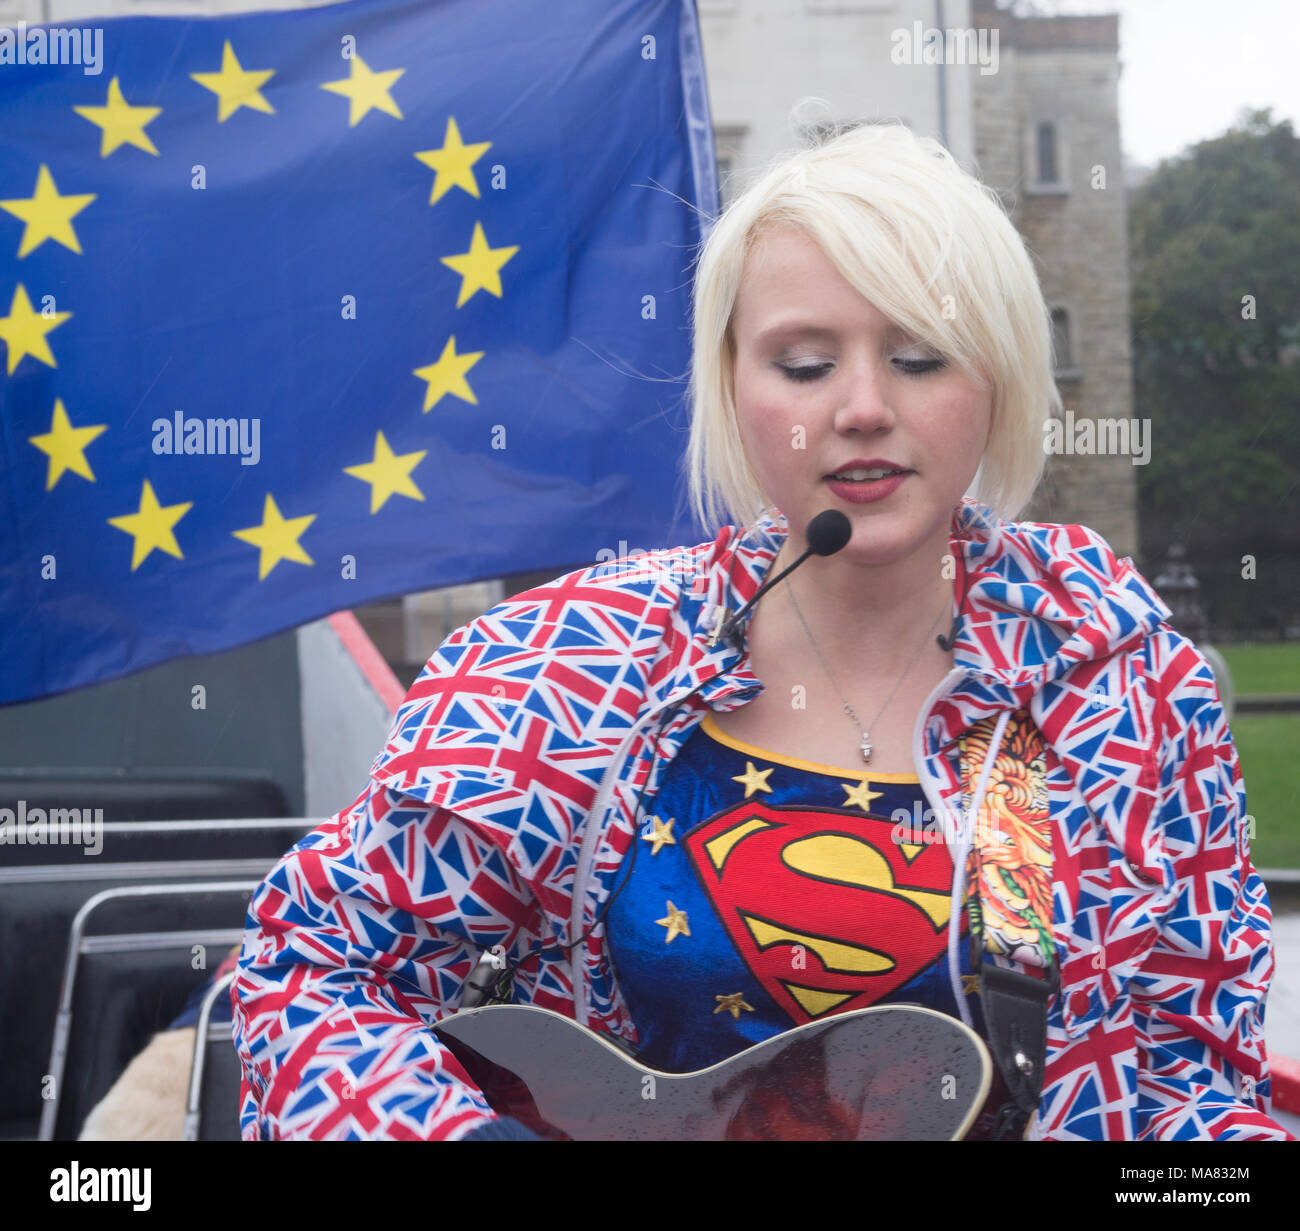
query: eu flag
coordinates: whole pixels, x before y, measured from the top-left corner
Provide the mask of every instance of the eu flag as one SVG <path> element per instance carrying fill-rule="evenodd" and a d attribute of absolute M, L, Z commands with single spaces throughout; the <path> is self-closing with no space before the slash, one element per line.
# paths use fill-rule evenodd
<path fill-rule="evenodd" d="M 216 651 L 376 598 L 534 569 L 570 565 L 705 536 L 682 512 L 679 477 L 686 427 L 691 261 L 718 200 L 695 0 L 354 0 L 322 8 L 206 19 L 130 18 L 0 31 L 0 703 L 32 698 L 125 674 L 177 655 Z"/>

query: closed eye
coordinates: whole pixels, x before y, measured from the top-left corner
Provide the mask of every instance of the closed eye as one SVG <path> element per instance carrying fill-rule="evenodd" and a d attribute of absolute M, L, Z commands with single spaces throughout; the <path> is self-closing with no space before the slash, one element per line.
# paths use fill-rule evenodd
<path fill-rule="evenodd" d="M 919 376 L 935 371 L 945 366 L 946 362 L 942 357 L 933 359 L 897 359 L 893 361 L 904 374 Z M 820 364 L 793 366 L 777 364 L 790 380 L 804 382 L 815 380 L 832 368 L 832 364 Z"/>
<path fill-rule="evenodd" d="M 829 369 L 831 365 L 827 364 L 806 365 L 794 367 L 777 364 L 790 380 L 804 382 L 816 379 L 823 373 Z"/>
<path fill-rule="evenodd" d="M 901 359 L 894 361 L 901 365 L 903 370 L 908 374 L 915 375 L 922 375 L 939 369 L 945 366 L 946 361 L 940 358 L 921 360 Z"/>

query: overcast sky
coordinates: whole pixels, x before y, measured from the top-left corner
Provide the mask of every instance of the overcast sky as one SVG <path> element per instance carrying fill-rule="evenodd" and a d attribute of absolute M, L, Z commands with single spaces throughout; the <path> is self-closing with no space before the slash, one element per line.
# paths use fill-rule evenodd
<path fill-rule="evenodd" d="M 1288 118 L 1300 132 L 1300 0 L 1037 0 L 1042 11 L 1119 14 L 1121 136 L 1126 162 L 1152 165 L 1199 140 L 1223 134 L 1244 106 L 1273 106 L 1275 120 Z"/>

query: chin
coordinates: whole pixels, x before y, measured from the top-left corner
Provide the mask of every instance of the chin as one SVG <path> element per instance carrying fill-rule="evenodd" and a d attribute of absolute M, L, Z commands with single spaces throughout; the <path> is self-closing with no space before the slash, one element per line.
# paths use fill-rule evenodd
<path fill-rule="evenodd" d="M 925 528 L 912 525 L 888 524 L 882 519 L 878 525 L 855 525 L 853 536 L 837 556 L 864 564 L 890 564 L 927 550 L 932 535 Z"/>

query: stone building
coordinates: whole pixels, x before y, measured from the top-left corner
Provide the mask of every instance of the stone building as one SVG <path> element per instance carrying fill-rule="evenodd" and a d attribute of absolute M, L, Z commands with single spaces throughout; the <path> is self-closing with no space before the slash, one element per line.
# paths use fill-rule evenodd
<path fill-rule="evenodd" d="M 990 0 L 973 0 L 971 23 L 999 30 L 1000 72 L 974 77 L 973 107 L 976 156 L 982 178 L 999 192 L 1036 262 L 1055 325 L 1057 380 L 1067 416 L 1061 436 L 1072 445 L 1086 444 L 1082 426 L 1085 420 L 1112 420 L 1132 426 L 1134 397 L 1129 307 L 1127 200 L 1118 115 L 1119 21 L 1117 16 L 1016 17 Z M 1138 553 L 1136 441 L 1150 443 L 1148 431 L 1096 432 L 1094 448 L 1127 436 L 1130 452 L 1107 454 L 1070 452 L 1050 455 L 1043 485 L 1024 517 L 1028 520 L 1081 523 L 1102 533 L 1121 557 Z"/>

